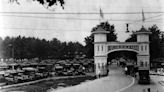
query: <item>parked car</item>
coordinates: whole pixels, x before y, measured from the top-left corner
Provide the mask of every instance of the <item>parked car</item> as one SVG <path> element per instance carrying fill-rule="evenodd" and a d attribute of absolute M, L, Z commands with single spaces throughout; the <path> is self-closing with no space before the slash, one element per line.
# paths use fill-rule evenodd
<path fill-rule="evenodd" d="M 3 78 L 4 78 L 5 72 L 6 71 L 0 71 L 0 79 Z"/>
<path fill-rule="evenodd" d="M 157 74 L 160 75 L 164 75 L 164 69 L 162 68 L 158 68 L 157 70 Z"/>
<path fill-rule="evenodd" d="M 16 75 L 17 79 L 22 82 L 29 80 L 29 75 L 25 75 L 24 73 L 18 73 L 18 75 Z"/>
<path fill-rule="evenodd" d="M 17 73 L 11 73 L 7 76 L 5 76 L 5 79 L 14 83 L 17 83 L 18 81 L 18 79 L 17 75 L 16 77 Z"/>
<path fill-rule="evenodd" d="M 74 73 L 70 70 L 66 71 L 63 71 L 63 75 L 66 76 L 72 76 L 73 74 Z"/>
<path fill-rule="evenodd" d="M 36 72 L 35 74 L 37 78 L 43 78 L 44 76 L 44 74 L 39 72 Z"/>

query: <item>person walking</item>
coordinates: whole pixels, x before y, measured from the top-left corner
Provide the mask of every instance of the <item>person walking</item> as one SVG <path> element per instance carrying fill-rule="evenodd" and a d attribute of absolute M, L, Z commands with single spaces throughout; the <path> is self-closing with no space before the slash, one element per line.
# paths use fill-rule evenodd
<path fill-rule="evenodd" d="M 125 68 L 125 73 L 127 76 L 127 70 L 128 70 L 126 66 Z"/>
<path fill-rule="evenodd" d="M 97 71 L 98 75 L 98 78 L 100 78 L 100 74 L 101 72 L 98 68 L 98 73 Z"/>

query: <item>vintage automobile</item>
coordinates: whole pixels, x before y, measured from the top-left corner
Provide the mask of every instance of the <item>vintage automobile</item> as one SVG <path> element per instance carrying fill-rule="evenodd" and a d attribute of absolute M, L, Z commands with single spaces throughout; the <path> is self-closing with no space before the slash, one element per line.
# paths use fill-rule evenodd
<path fill-rule="evenodd" d="M 63 66 L 59 65 L 56 65 L 55 68 L 55 75 L 60 76 L 64 75 L 63 74 Z"/>
<path fill-rule="evenodd" d="M 16 72 L 12 72 L 14 73 L 11 73 L 7 76 L 5 76 L 5 79 L 14 83 L 17 83 L 19 81 L 17 75 L 16 77 L 17 73 Z"/>
<path fill-rule="evenodd" d="M 150 82 L 149 70 L 141 70 L 137 71 L 139 72 L 139 79 L 138 83 L 141 84 L 149 84 Z"/>
<path fill-rule="evenodd" d="M 24 74 L 24 72 L 20 72 L 22 73 L 18 73 L 16 76 L 19 82 L 29 81 L 28 80 L 30 79 L 29 75 Z"/>
<path fill-rule="evenodd" d="M 37 78 L 43 78 L 44 76 L 44 74 L 40 72 L 36 72 L 35 74 Z"/>

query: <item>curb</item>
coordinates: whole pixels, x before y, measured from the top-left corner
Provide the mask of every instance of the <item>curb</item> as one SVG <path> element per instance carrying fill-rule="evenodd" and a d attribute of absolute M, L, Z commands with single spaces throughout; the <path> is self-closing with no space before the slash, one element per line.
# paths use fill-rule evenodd
<path fill-rule="evenodd" d="M 57 77 L 51 77 L 37 80 L 28 82 L 21 83 L 9 85 L 3 86 L 0 87 L 0 89 L 4 89 L 12 87 L 16 87 L 26 85 L 32 84 L 46 80 L 55 79 L 62 79 L 69 78 L 82 77 L 86 76 L 88 75 L 83 75 L 81 76 L 71 76 Z"/>
<path fill-rule="evenodd" d="M 127 89 L 133 85 L 134 85 L 135 81 L 134 77 L 130 77 L 132 78 L 132 83 L 129 85 L 118 90 L 115 92 L 121 92 Z"/>
<path fill-rule="evenodd" d="M 164 85 L 164 81 L 159 81 L 159 85 L 160 83 L 163 87 Z"/>

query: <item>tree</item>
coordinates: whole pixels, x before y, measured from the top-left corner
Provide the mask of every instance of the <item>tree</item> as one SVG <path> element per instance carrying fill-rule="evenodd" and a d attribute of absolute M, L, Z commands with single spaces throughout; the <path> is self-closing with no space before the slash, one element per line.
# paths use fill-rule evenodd
<path fill-rule="evenodd" d="M 133 34 L 131 34 L 130 37 L 125 40 L 125 42 L 137 42 L 137 35 Z"/>
<path fill-rule="evenodd" d="M 53 6 L 57 5 L 59 3 L 62 8 L 64 9 L 64 4 L 65 4 L 64 0 L 33 0 L 31 1 L 36 1 L 40 3 L 41 5 L 46 6 L 47 10 L 48 9 Z M 15 3 L 20 4 L 20 1 L 18 0 L 10 0 L 8 1 L 12 3 L 17 2 Z"/>
<path fill-rule="evenodd" d="M 109 31 L 109 33 L 107 35 L 107 41 L 109 42 L 113 41 L 117 41 L 117 34 L 115 32 L 114 25 L 111 25 L 107 22 L 103 22 L 101 23 L 95 27 L 92 28 L 91 32 L 96 31 L 94 30 L 98 30 L 96 29 L 100 27 L 107 31 Z M 94 47 L 93 43 L 94 41 L 94 37 L 92 33 L 91 35 L 85 38 L 85 43 L 86 43 L 85 47 L 86 55 L 88 58 L 93 58 L 94 52 Z"/>
<path fill-rule="evenodd" d="M 0 36 L 0 58 L 4 57 L 3 56 L 3 50 L 2 43 L 3 45 L 3 40 Z"/>
<path fill-rule="evenodd" d="M 153 33 L 150 35 L 150 56 L 151 54 L 150 58 L 152 58 L 150 59 L 157 58 L 161 57 L 161 53 L 160 40 L 160 33 L 161 33 L 157 26 L 155 25 L 154 25 L 151 27 L 147 29 L 149 30 Z"/>
<path fill-rule="evenodd" d="M 109 21 L 105 22 L 101 22 L 100 24 L 93 28 L 91 32 L 97 30 L 98 27 L 100 27 L 107 31 L 109 31 L 109 33 L 107 35 L 107 41 L 110 41 L 108 42 L 112 41 L 116 41 L 117 39 L 117 33 L 116 35 L 114 25 L 111 25 L 107 22 Z"/>
<path fill-rule="evenodd" d="M 85 53 L 87 58 L 93 58 L 94 54 L 94 43 L 93 45 L 94 39 L 93 34 L 91 34 L 91 35 L 86 37 L 85 40 L 86 45 L 85 46 Z"/>

